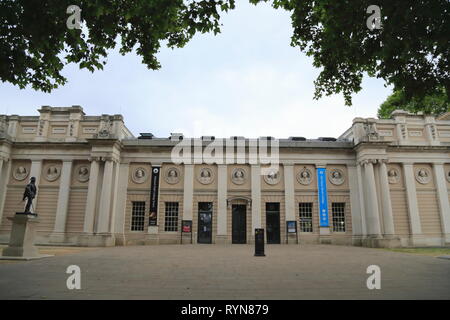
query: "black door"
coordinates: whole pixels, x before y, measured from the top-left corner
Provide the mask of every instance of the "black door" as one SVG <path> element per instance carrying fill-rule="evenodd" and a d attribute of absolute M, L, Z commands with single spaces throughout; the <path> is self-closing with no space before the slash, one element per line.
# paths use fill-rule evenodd
<path fill-rule="evenodd" d="M 266 218 L 267 240 L 267 244 L 280 244 L 280 203 L 266 203 Z"/>
<path fill-rule="evenodd" d="M 199 202 L 198 223 L 198 243 L 208 243 L 208 244 L 212 243 L 212 202 Z"/>
<path fill-rule="evenodd" d="M 232 243 L 235 244 L 242 244 L 246 243 L 246 205 L 232 205 Z"/>

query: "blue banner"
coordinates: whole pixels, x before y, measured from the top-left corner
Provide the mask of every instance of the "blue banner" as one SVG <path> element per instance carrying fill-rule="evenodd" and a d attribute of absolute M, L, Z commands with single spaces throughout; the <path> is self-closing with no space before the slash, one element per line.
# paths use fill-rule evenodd
<path fill-rule="evenodd" d="M 328 199 L 327 195 L 326 176 L 326 169 L 324 168 L 317 168 L 318 187 L 319 207 L 319 213 L 320 227 L 328 227 L 329 225 L 328 212 Z"/>

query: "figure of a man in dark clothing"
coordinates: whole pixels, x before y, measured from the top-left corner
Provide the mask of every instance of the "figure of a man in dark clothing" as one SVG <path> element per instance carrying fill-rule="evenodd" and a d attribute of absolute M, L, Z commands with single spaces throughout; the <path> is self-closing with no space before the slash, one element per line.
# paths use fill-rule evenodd
<path fill-rule="evenodd" d="M 31 177 L 30 182 L 26 187 L 23 196 L 23 200 L 24 202 L 26 198 L 27 200 L 27 202 L 25 208 L 24 213 L 31 213 L 30 210 L 31 205 L 32 207 L 32 202 L 35 197 L 37 193 L 37 188 L 35 184 L 35 177 Z"/>

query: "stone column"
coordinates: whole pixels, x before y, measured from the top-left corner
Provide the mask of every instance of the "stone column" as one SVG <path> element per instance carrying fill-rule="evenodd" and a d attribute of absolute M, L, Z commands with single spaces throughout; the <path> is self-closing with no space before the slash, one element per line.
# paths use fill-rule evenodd
<path fill-rule="evenodd" d="M 129 171 L 129 163 L 121 163 L 119 167 L 119 178 L 116 197 L 117 197 L 116 210 L 115 222 L 114 226 L 114 230 L 116 241 L 118 245 L 125 245 L 124 241 L 125 225 L 126 208 L 127 194 L 128 183 Z"/>
<path fill-rule="evenodd" d="M 414 245 L 417 239 L 421 237 L 422 234 L 421 225 L 418 206 L 414 172 L 412 163 L 403 163 L 404 178 L 405 180 L 408 209 L 409 221 L 410 222 L 413 245 Z"/>
<path fill-rule="evenodd" d="M 0 156 L 0 177 L 2 177 L 2 172 L 4 160 L 3 157 Z"/>
<path fill-rule="evenodd" d="M 285 221 L 296 221 L 295 203 L 294 180 L 294 164 L 283 164 L 284 170 L 285 194 Z M 288 243 L 297 243 L 296 235 L 288 235 Z M 286 226 L 281 225 L 281 228 L 285 228 Z"/>
<path fill-rule="evenodd" d="M 72 165 L 72 161 L 63 160 L 60 182 L 57 207 L 54 229 L 53 232 L 56 233 L 64 233 L 66 229 L 66 223 L 68 210 L 69 196 L 71 179 Z M 62 235 L 62 238 L 57 235 L 54 236 L 61 238 L 60 240 L 64 240 L 64 235 Z"/>
<path fill-rule="evenodd" d="M 361 215 L 361 232 L 364 238 L 367 234 L 366 216 L 366 212 L 365 208 L 366 204 L 365 201 L 366 197 L 364 193 L 364 189 L 362 171 L 361 165 L 358 163 L 356 167 L 357 181 L 358 185 L 359 203 Z"/>
<path fill-rule="evenodd" d="M 38 122 L 38 126 L 36 136 L 34 140 L 39 142 L 46 141 L 49 133 L 49 124 L 51 108 L 47 106 L 43 106 L 42 108 L 38 110 L 40 112 L 40 116 Z"/>
<path fill-rule="evenodd" d="M 183 220 L 188 220 L 193 221 L 193 200 L 194 178 L 194 165 L 190 164 L 185 164 L 184 169 L 184 183 L 183 206 Z"/>
<path fill-rule="evenodd" d="M 113 166 L 114 166 L 113 170 L 112 185 L 112 194 L 111 209 L 110 228 L 110 232 L 114 234 L 115 224 L 116 214 L 117 204 L 119 196 L 118 192 L 119 174 L 120 163 L 117 161 L 113 161 Z"/>
<path fill-rule="evenodd" d="M 372 160 L 366 160 L 364 164 L 365 182 L 367 186 L 367 190 L 368 214 L 367 218 L 368 232 L 372 237 L 381 238 L 381 232 L 379 214 L 379 210 L 377 196 L 375 178 Z"/>
<path fill-rule="evenodd" d="M 2 169 L 0 173 L 0 223 L 1 225 L 3 215 L 6 192 L 8 182 L 11 168 L 11 162 L 7 158 L 3 158 L 2 165 Z"/>
<path fill-rule="evenodd" d="M 261 205 L 261 169 L 260 165 L 251 165 L 251 193 L 252 203 L 251 207 L 252 217 L 252 236 L 254 237 L 255 228 L 262 228 L 262 223 L 261 218 L 262 220 Z"/>
<path fill-rule="evenodd" d="M 385 160 L 380 160 L 379 176 L 380 182 L 380 188 L 382 207 L 383 224 L 384 228 L 384 234 L 388 236 L 392 236 L 395 234 L 393 216 L 390 192 L 386 162 Z"/>
<path fill-rule="evenodd" d="M 18 115 L 11 115 L 9 118 L 7 133 L 10 137 L 14 138 L 18 135 L 18 131 L 19 117 Z"/>
<path fill-rule="evenodd" d="M 217 237 L 219 241 L 226 242 L 227 240 L 227 179 L 227 165 L 223 164 L 218 164 L 218 205 L 217 228 Z"/>
<path fill-rule="evenodd" d="M 98 183 L 99 169 L 99 163 L 98 159 L 92 159 L 91 163 L 88 190 L 85 213 L 84 223 L 84 227 L 83 229 L 84 233 L 93 234 L 94 230 L 94 224 L 96 208 L 97 196 Z"/>
<path fill-rule="evenodd" d="M 438 197 L 442 230 L 444 241 L 443 245 L 450 243 L 450 206 L 449 202 L 448 191 L 445 174 L 443 163 L 434 163 L 433 166 L 436 185 Z"/>
<path fill-rule="evenodd" d="M 28 177 L 29 180 L 32 176 L 33 177 L 37 178 L 35 184 L 39 189 L 39 185 L 42 168 L 42 160 L 32 160 L 30 171 L 30 175 Z M 40 192 L 38 188 L 37 194 L 33 202 L 33 206 L 31 207 L 35 208 L 31 211 L 36 211 L 38 202 L 39 194 Z"/>
<path fill-rule="evenodd" d="M 111 205 L 113 200 L 112 199 L 113 172 L 114 162 L 111 158 L 107 158 L 105 162 L 104 169 L 102 185 L 99 207 L 98 216 L 97 233 L 102 233 L 106 234 L 110 232 Z"/>
<path fill-rule="evenodd" d="M 356 166 L 353 164 L 348 164 L 347 167 L 349 182 L 350 193 L 351 209 L 352 224 L 353 238 L 353 243 L 356 245 L 361 245 L 362 227 L 362 217 L 361 206 L 360 202 L 361 196 L 360 191 L 358 185 L 358 176 Z"/>

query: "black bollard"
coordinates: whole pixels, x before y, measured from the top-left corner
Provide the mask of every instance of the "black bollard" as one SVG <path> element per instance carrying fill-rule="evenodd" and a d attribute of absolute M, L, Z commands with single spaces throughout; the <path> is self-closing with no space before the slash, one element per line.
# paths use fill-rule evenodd
<path fill-rule="evenodd" d="M 264 229 L 258 228 L 256 228 L 255 231 L 255 252 L 254 256 L 265 256 L 264 249 Z"/>

